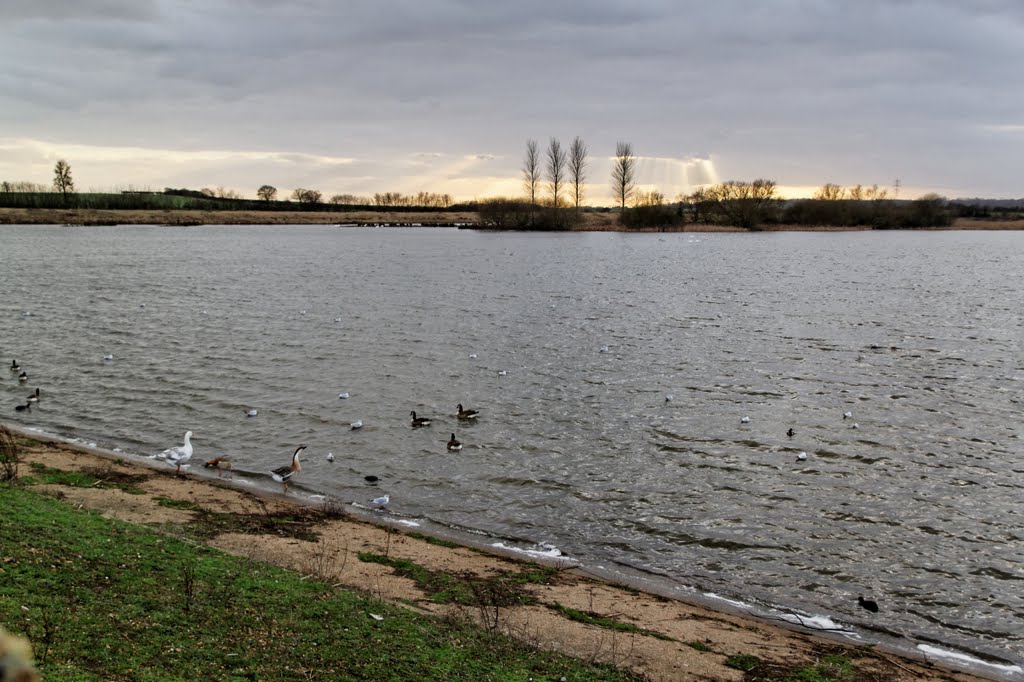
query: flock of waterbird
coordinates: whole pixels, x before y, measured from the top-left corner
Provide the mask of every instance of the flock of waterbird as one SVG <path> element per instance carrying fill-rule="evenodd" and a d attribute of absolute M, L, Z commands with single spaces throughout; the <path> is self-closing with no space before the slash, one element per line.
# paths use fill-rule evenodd
<path fill-rule="evenodd" d="M 168 448 L 155 456 L 175 468 L 175 475 L 181 475 L 181 467 L 191 462 L 194 451 L 192 444 L 193 432 L 188 430 L 184 435 L 182 444 Z M 283 492 L 287 494 L 289 482 L 301 471 L 300 455 L 307 449 L 308 445 L 302 444 L 294 450 L 289 464 L 274 469 L 268 472 L 273 481 L 283 484 Z M 226 456 L 219 456 L 205 461 L 203 467 L 216 469 L 220 478 L 224 469 L 230 469 L 232 464 L 231 459 Z M 479 410 L 465 408 L 460 402 L 456 408 L 456 418 L 464 422 L 476 420 L 480 414 Z M 430 426 L 434 422 L 432 418 L 417 415 L 416 411 L 410 411 L 412 429 L 417 429 Z M 445 446 L 450 453 L 462 450 L 463 446 L 453 431 Z M 380 509 L 385 508 L 390 502 L 390 495 L 386 494 L 369 501 L 372 507 Z M 357 430 L 363 427 L 363 420 L 358 420 L 350 423 L 351 430 Z M 251 408 L 245 410 L 246 417 L 257 417 L 258 409 Z M 379 481 L 378 477 L 370 475 L 365 477 L 366 481 L 373 483 Z M 329 462 L 336 461 L 333 453 L 328 452 L 325 459 Z M 341 393 L 338 398 L 345 399 L 349 397 L 349 393 Z"/>
<path fill-rule="evenodd" d="M 191 462 L 194 451 L 191 441 L 194 432 L 186 430 L 182 444 L 163 451 L 156 456 L 175 468 L 175 475 L 180 475 L 182 466 Z M 308 447 L 303 443 L 294 450 L 289 464 L 270 470 L 269 475 L 274 481 L 283 485 L 283 491 L 287 494 L 289 482 L 301 471 L 300 454 Z M 225 455 L 204 461 L 203 467 L 216 469 L 220 478 L 223 470 L 231 468 L 231 459 Z M 478 419 L 479 410 L 465 408 L 460 402 L 456 408 L 456 418 L 463 422 Z M 417 429 L 430 426 L 433 422 L 432 418 L 419 415 L 414 411 L 410 411 L 411 427 Z M 26 399 L 26 403 L 17 405 L 15 410 L 20 412 L 30 410 L 32 406 L 40 401 L 40 390 L 38 386 Z M 29 380 L 27 372 L 22 369 L 16 360 L 11 360 L 10 373 L 16 374 L 20 384 L 27 384 Z M 870 612 L 876 613 L 880 610 L 877 602 L 858 595 L 858 605 Z M 370 507 L 380 509 L 386 508 L 390 501 L 390 495 L 386 494 L 369 500 Z M 463 446 L 453 431 L 445 447 L 449 452 L 461 451 Z M 258 409 L 250 408 L 245 410 L 245 415 L 250 418 L 258 416 Z M 363 427 L 362 419 L 350 423 L 352 431 Z M 805 461 L 809 455 L 802 451 L 797 454 L 797 461 Z M 797 433 L 791 426 L 785 433 L 791 440 Z M 852 411 L 845 411 L 842 417 L 844 421 L 853 418 Z M 378 482 L 378 477 L 370 475 L 364 478 L 370 483 Z M 741 425 L 750 423 L 750 416 L 741 416 Z M 327 452 L 326 459 L 329 463 L 335 460 L 333 453 Z M 349 399 L 349 392 L 339 393 L 339 399 Z M 106 363 L 113 360 L 113 355 L 107 355 L 103 358 Z M 674 395 L 665 395 L 665 402 L 673 401 Z M 858 429 L 860 424 L 853 422 L 851 428 Z M 607 352 L 603 346 L 600 352 Z"/>

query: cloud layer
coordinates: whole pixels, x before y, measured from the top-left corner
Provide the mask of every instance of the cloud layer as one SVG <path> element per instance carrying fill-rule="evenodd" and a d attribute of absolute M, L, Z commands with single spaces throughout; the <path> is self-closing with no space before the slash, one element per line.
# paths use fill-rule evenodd
<path fill-rule="evenodd" d="M 720 179 L 769 177 L 786 186 L 901 182 L 908 191 L 936 191 L 949 195 L 1024 196 L 1018 169 L 1024 146 L 1024 95 L 1017 86 L 1024 57 L 1024 6 L 1017 2 L 781 0 L 757 5 L 739 0 L 703 4 L 665 1 L 560 3 L 476 3 L 460 0 L 394 0 L 335 3 L 328 0 L 219 0 L 175 4 L 166 0 L 82 0 L 72 4 L 47 0 L 7 0 L 0 32 L 0 179 L 48 181 L 54 158 L 67 157 L 81 186 L 227 186 L 251 196 L 261 183 L 337 192 L 442 190 L 461 198 L 516 192 L 525 140 L 582 137 L 591 149 L 590 196 L 596 201 L 608 195 L 608 161 L 617 140 L 628 140 L 644 159 L 641 181 L 671 196 L 694 183 L 692 158 L 711 159 Z"/>

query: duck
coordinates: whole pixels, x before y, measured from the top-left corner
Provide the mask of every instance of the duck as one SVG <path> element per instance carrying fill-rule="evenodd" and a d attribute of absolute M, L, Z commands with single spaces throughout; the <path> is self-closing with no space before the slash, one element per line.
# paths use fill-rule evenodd
<path fill-rule="evenodd" d="M 34 393 L 29 395 L 27 399 L 29 403 L 39 402 L 40 396 L 40 389 L 36 388 Z"/>
<path fill-rule="evenodd" d="M 447 444 L 447 449 L 452 452 L 461 450 L 463 446 L 461 442 L 456 439 L 453 432 L 450 439 Z"/>
<path fill-rule="evenodd" d="M 216 468 L 218 474 L 218 478 L 221 478 L 223 468 L 224 469 L 231 469 L 231 461 L 229 457 L 225 456 L 220 456 L 206 461 L 203 465 L 206 468 Z"/>
<path fill-rule="evenodd" d="M 369 503 L 374 507 L 379 509 L 385 507 L 389 504 L 390 500 L 389 493 L 384 495 L 373 499 Z"/>
<path fill-rule="evenodd" d="M 796 434 L 795 430 L 791 427 L 787 430 L 786 435 L 790 438 L 791 438 Z"/>
<path fill-rule="evenodd" d="M 18 377 L 18 381 L 23 384 L 28 382 L 28 376 L 26 372 L 22 371 Z"/>
<path fill-rule="evenodd" d="M 176 466 L 176 470 L 175 475 L 180 475 L 181 466 L 189 462 L 193 454 L 193 447 L 191 443 L 192 431 L 185 431 L 183 445 L 170 448 L 162 452 L 159 457 L 166 460 L 167 464 L 171 466 Z"/>
<path fill-rule="evenodd" d="M 876 601 L 868 599 L 865 599 L 862 595 L 858 597 L 858 605 L 870 612 L 875 613 L 879 612 L 879 607 Z"/>
<path fill-rule="evenodd" d="M 258 410 L 254 408 L 246 410 L 246 416 L 249 417 L 256 417 L 258 414 Z"/>
<path fill-rule="evenodd" d="M 106 362 L 110 362 L 114 360 L 113 354 L 109 354 L 109 353 L 103 356 L 103 360 Z"/>
<path fill-rule="evenodd" d="M 413 428 L 420 427 L 429 426 L 431 423 L 431 419 L 427 417 L 417 417 L 416 412 L 411 410 L 411 424 Z"/>
<path fill-rule="evenodd" d="M 470 409 L 464 409 L 461 403 L 457 405 L 457 418 L 465 420 L 472 419 L 476 419 L 479 415 L 479 411 Z"/>
<path fill-rule="evenodd" d="M 11 366 L 10 367 L 10 371 L 14 372 L 18 372 L 21 371 L 21 367 L 18 364 L 16 360 L 12 360 Z"/>
<path fill-rule="evenodd" d="M 289 482 L 293 476 L 301 471 L 301 466 L 299 460 L 299 454 L 306 449 L 307 445 L 299 445 L 292 455 L 291 464 L 274 469 L 270 473 L 274 481 L 283 484 L 285 494 L 287 491 Z"/>
<path fill-rule="evenodd" d="M 30 412 L 32 403 L 30 402 L 25 403 L 27 404 L 21 405 L 17 405 L 14 409 L 19 412 L 29 410 Z"/>
<path fill-rule="evenodd" d="M 845 413 L 844 411 L 843 418 L 844 420 L 852 417 L 853 416 L 851 411 L 846 411 Z"/>

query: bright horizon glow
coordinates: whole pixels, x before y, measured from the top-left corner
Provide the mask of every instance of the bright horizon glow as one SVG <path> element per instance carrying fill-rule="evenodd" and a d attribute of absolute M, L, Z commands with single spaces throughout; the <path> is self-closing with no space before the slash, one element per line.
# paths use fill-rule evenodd
<path fill-rule="evenodd" d="M 456 203 L 496 197 L 522 197 L 524 193 L 519 159 L 487 154 L 450 155 L 439 152 L 420 152 L 389 160 L 368 161 L 352 157 L 269 150 L 239 150 L 217 149 L 184 150 L 164 148 L 70 144 L 27 138 L 0 138 L 0 180 L 25 181 L 50 186 L 57 159 L 68 160 L 78 191 L 119 191 L 127 188 L 160 191 L 167 187 L 196 189 L 221 187 L 253 199 L 257 188 L 265 183 L 278 187 L 280 197 L 287 197 L 296 186 L 320 190 L 326 200 L 336 193 L 371 197 L 376 192 L 399 191 L 406 195 L 422 191 L 451 195 Z M 723 181 L 712 156 L 683 158 L 636 156 L 637 191 L 660 191 L 670 203 L 700 187 Z M 583 204 L 590 206 L 616 206 L 610 180 L 613 157 L 589 157 Z M 898 198 L 915 198 L 931 192 L 952 198 L 985 194 L 958 194 L 951 188 L 929 188 L 902 186 Z M 777 194 L 782 199 L 811 198 L 820 186 L 777 184 Z M 894 188 L 881 185 L 892 197 Z M 547 182 L 541 182 L 542 191 L 547 194 Z"/>

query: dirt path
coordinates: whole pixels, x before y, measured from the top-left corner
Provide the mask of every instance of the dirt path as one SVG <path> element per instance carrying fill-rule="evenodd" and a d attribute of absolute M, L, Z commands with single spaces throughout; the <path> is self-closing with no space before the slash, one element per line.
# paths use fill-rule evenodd
<path fill-rule="evenodd" d="M 74 505 L 126 522 L 180 529 L 214 515 L 231 520 L 223 532 L 211 534 L 208 543 L 230 553 L 269 562 L 425 612 L 475 618 L 486 627 L 503 630 L 534 645 L 628 667 L 656 681 L 685 680 L 743 680 L 745 674 L 725 663 L 733 655 L 752 655 L 781 668 L 812 667 L 826 655 L 840 654 L 851 658 L 862 680 L 921 680 L 966 682 L 982 679 L 920 662 L 779 627 L 753 618 L 740 617 L 598 581 L 572 570 L 557 571 L 541 584 L 525 584 L 531 604 L 502 607 L 482 604 L 467 607 L 436 603 L 412 578 L 399 577 L 392 566 L 360 560 L 359 553 L 410 561 L 423 568 L 470 580 L 522 572 L 527 564 L 436 541 L 354 519 L 338 507 L 310 510 L 281 499 L 260 497 L 194 475 L 174 476 L 173 471 L 146 467 L 91 450 L 32 439 L 21 444 L 21 476 L 30 476 L 40 467 L 89 473 L 100 481 L 86 488 L 52 484 L 38 486 Z M 644 630 L 631 633 L 570 619 L 556 605 Z M 295 533 L 271 523 L 283 515 L 298 519 Z"/>

